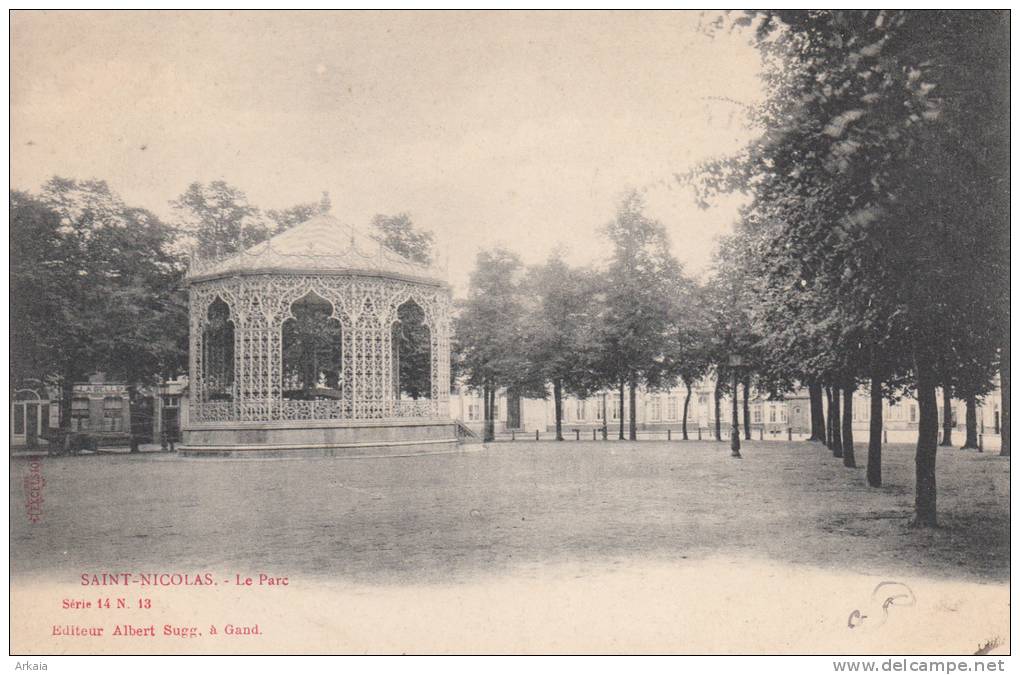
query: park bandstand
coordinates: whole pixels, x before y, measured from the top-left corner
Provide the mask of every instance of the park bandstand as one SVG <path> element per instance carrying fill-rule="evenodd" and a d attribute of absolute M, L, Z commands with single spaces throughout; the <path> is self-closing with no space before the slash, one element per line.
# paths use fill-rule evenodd
<path fill-rule="evenodd" d="M 451 450 L 457 446 L 456 425 L 449 417 L 451 304 L 450 289 L 436 268 L 415 263 L 328 215 L 319 215 L 239 254 L 206 261 L 193 261 L 186 278 L 189 294 L 189 407 L 181 452 L 188 455 L 258 455 L 305 454 L 334 456 L 395 455 Z"/>

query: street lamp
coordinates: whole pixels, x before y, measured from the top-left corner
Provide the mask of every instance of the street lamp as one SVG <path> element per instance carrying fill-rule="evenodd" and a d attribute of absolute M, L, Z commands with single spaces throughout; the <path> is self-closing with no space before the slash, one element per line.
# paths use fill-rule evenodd
<path fill-rule="evenodd" d="M 728 364 L 732 373 L 732 416 L 731 439 L 731 457 L 736 458 L 741 458 L 740 449 L 740 439 L 738 415 L 738 396 L 737 392 L 738 382 L 738 371 L 744 364 L 742 355 L 735 354 L 730 354 Z"/>

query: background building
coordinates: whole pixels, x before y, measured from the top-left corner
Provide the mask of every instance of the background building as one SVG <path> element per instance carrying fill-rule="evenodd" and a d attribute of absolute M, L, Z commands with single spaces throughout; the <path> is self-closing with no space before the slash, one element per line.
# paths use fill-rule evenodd
<path fill-rule="evenodd" d="M 35 447 L 40 443 L 40 439 L 51 426 L 56 426 L 59 420 L 59 412 L 50 402 L 50 392 L 45 386 L 25 386 L 14 391 L 12 395 L 11 412 L 11 441 L 12 447 Z M 50 418 L 55 415 L 56 423 Z"/>
<path fill-rule="evenodd" d="M 781 400 L 770 400 L 753 391 L 749 401 L 750 426 L 753 439 L 785 440 L 791 432 L 795 437 L 810 435 L 810 406 L 807 388 L 788 394 Z M 683 410 L 686 388 L 681 387 L 660 391 L 638 390 L 636 411 L 630 409 L 628 395 L 624 399 L 624 427 L 628 429 L 632 413 L 636 415 L 637 430 L 644 432 L 678 433 L 682 428 Z M 546 399 L 510 398 L 501 390 L 496 396 L 495 429 L 496 434 L 513 432 L 555 432 L 555 409 L 551 393 Z M 583 437 L 591 437 L 591 429 L 602 429 L 604 406 L 610 435 L 617 433 L 620 423 L 620 391 L 604 391 L 585 399 L 564 396 L 562 428 L 566 437 L 580 429 Z M 715 427 L 714 382 L 707 378 L 692 389 L 687 425 L 689 438 L 698 438 L 699 428 L 702 438 L 713 438 Z M 914 442 L 918 426 L 918 410 L 916 401 L 908 397 L 893 404 L 883 401 L 883 428 L 890 442 Z M 451 397 L 451 415 L 480 435 L 484 425 L 484 407 L 481 395 L 464 387 L 455 387 Z M 978 431 L 995 444 L 1000 432 L 1001 393 L 997 387 L 979 403 L 977 411 Z M 852 424 L 859 440 L 866 441 L 870 423 L 870 398 L 867 390 L 861 387 L 853 397 Z M 965 430 L 966 401 L 953 399 L 951 405 L 956 445 L 962 444 Z M 719 403 L 721 432 L 727 435 L 731 422 L 731 398 L 723 395 Z M 738 420 L 743 430 L 744 416 L 742 400 L 738 404 Z M 941 433 L 943 412 L 939 393 L 939 428 Z"/>
<path fill-rule="evenodd" d="M 177 412 L 187 387 L 187 378 L 165 383 L 157 387 L 133 387 L 123 382 L 107 381 L 105 373 L 99 372 L 90 376 L 88 381 L 76 383 L 73 387 L 70 409 L 66 411 L 61 410 L 61 394 L 58 388 L 39 385 L 19 388 L 13 392 L 11 406 L 11 449 L 47 447 L 49 432 L 60 428 L 62 415 L 69 414 L 69 431 L 87 435 L 99 446 L 129 446 L 132 434 L 139 443 L 149 443 L 159 439 L 163 425 L 179 434 L 180 417 Z"/>

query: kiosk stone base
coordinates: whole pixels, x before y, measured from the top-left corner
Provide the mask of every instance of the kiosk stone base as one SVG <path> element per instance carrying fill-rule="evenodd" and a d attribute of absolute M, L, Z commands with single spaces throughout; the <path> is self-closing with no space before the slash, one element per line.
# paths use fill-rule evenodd
<path fill-rule="evenodd" d="M 195 457 L 269 457 L 292 456 L 363 457 L 370 456 L 401 456 L 456 451 L 460 449 L 455 422 L 440 420 L 405 420 L 374 423 L 362 420 L 345 423 L 339 420 L 308 422 L 292 425 L 284 423 L 239 423 L 195 426 L 184 429 L 183 444 L 177 447 L 180 455 Z"/>

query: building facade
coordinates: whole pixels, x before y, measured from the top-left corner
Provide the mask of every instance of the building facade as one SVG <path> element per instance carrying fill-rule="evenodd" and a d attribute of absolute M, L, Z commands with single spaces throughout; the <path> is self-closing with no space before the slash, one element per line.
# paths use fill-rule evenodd
<path fill-rule="evenodd" d="M 36 447 L 45 441 L 43 440 L 49 429 L 59 425 L 59 405 L 54 405 L 50 390 L 43 386 L 27 386 L 13 390 L 11 405 L 11 447 Z"/>
<path fill-rule="evenodd" d="M 124 382 L 108 381 L 104 373 L 94 373 L 88 380 L 74 384 L 69 411 L 62 410 L 59 388 L 42 386 L 18 388 L 13 392 L 11 406 L 11 449 L 28 449 L 47 446 L 50 431 L 60 429 L 63 414 L 69 415 L 68 427 L 71 432 L 86 434 L 100 446 L 128 446 L 133 436 L 138 443 L 148 443 L 160 438 L 164 428 L 179 439 L 181 401 L 186 397 L 187 377 L 154 387 L 131 387 Z"/>
<path fill-rule="evenodd" d="M 786 395 L 782 400 L 770 400 L 753 392 L 748 405 L 752 438 L 779 439 L 810 434 L 810 405 L 807 388 Z M 636 416 L 637 430 L 645 432 L 681 431 L 686 389 L 681 387 L 660 391 L 638 390 L 636 410 L 631 410 L 627 391 L 624 396 L 623 421 L 625 429 L 629 428 L 631 416 Z M 514 399 L 501 390 L 496 396 L 495 433 L 524 432 L 550 432 L 555 430 L 555 409 L 551 393 L 546 399 Z M 567 434 L 579 430 L 589 437 L 592 429 L 601 429 L 605 420 L 610 433 L 618 432 L 620 421 L 620 391 L 604 391 L 586 399 L 564 396 L 562 427 Z M 716 430 L 714 382 L 706 380 L 693 387 L 688 409 L 687 424 L 689 438 L 711 438 Z M 892 442 L 915 441 L 918 425 L 918 406 L 913 398 L 904 398 L 893 404 L 883 400 L 883 428 Z M 484 409 L 481 394 L 460 386 L 454 389 L 451 399 L 451 415 L 477 433 L 484 429 Z M 979 403 L 977 411 L 978 433 L 998 437 L 1001 424 L 1001 393 L 997 387 Z M 852 426 L 857 433 L 866 434 L 870 426 L 870 398 L 867 390 L 862 388 L 852 398 Z M 965 432 L 966 401 L 952 399 L 950 409 L 955 431 Z M 731 425 L 732 405 L 730 396 L 723 396 L 719 401 L 720 425 L 725 435 Z M 738 402 L 738 419 L 742 430 L 744 425 L 743 401 Z M 943 414 L 939 391 L 939 427 L 941 431 Z M 961 437 L 952 439 L 962 443 Z"/>
<path fill-rule="evenodd" d="M 153 440 L 163 444 L 176 443 L 180 442 L 182 437 L 181 430 L 187 423 L 187 407 L 188 378 L 185 374 L 175 379 L 163 382 L 157 389 L 154 401 Z"/>

